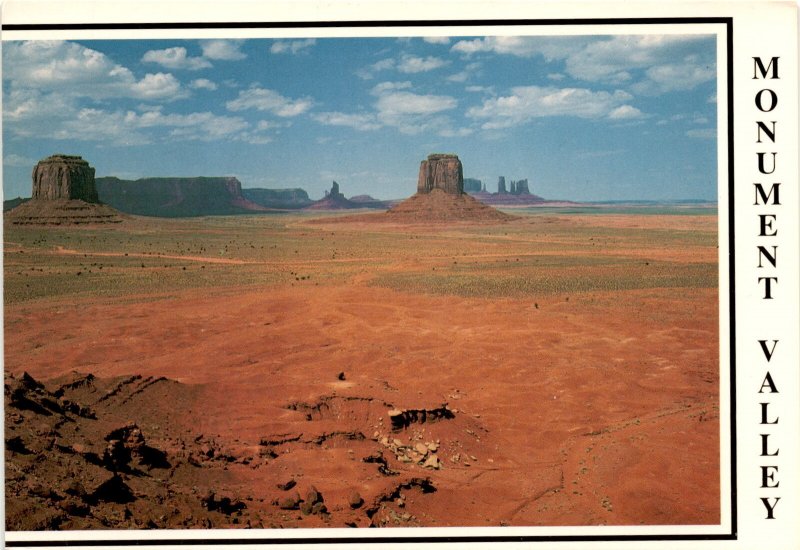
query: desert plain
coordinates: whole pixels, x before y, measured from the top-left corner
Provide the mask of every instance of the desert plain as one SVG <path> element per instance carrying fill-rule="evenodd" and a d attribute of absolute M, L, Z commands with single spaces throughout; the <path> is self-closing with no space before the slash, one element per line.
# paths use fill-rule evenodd
<path fill-rule="evenodd" d="M 718 218 L 713 208 L 535 208 L 514 210 L 517 219 L 503 223 L 377 223 L 325 213 L 170 219 L 130 217 L 113 226 L 44 227 L 4 226 L 6 528 L 12 530 L 54 529 L 525 526 L 718 524 L 720 520 L 720 399 Z"/>

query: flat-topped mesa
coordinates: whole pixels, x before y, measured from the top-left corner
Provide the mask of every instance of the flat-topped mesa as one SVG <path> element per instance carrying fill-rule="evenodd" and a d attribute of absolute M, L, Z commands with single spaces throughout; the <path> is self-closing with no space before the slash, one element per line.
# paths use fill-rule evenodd
<path fill-rule="evenodd" d="M 71 155 L 56 154 L 39 161 L 32 172 L 32 198 L 42 200 L 75 199 L 98 204 L 99 200 L 95 184 L 95 169 L 79 156 Z"/>
<path fill-rule="evenodd" d="M 418 180 L 417 193 L 429 193 L 434 189 L 440 189 L 449 194 L 460 195 L 463 193 L 463 172 L 462 165 L 457 155 L 451 154 L 431 154 L 426 159 L 421 162 Z"/>

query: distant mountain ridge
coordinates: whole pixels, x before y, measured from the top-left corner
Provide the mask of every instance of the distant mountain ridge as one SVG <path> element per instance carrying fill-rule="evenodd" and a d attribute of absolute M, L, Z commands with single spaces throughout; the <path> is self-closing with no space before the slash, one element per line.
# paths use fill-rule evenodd
<path fill-rule="evenodd" d="M 167 217 L 187 217 L 211 215 L 224 215 L 250 213 L 270 210 L 265 207 L 248 200 L 243 196 L 240 181 L 234 177 L 206 177 L 144 178 L 136 180 L 124 180 L 114 177 L 102 177 L 95 180 L 98 194 L 101 201 L 121 211 L 137 215 Z"/>
<path fill-rule="evenodd" d="M 261 188 L 242 188 L 242 195 L 248 200 L 264 207 L 276 209 L 301 209 L 313 203 L 305 190 L 301 188 L 273 189 Z"/>

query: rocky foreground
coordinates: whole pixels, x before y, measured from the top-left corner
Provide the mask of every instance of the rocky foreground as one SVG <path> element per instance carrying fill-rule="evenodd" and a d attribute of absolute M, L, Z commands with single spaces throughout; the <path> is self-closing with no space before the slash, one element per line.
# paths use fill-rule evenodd
<path fill-rule="evenodd" d="M 76 373 L 50 381 L 47 386 L 24 372 L 21 376 L 5 375 L 6 526 L 10 530 L 39 530 L 140 528 L 284 527 L 308 519 L 315 526 L 361 526 L 416 523 L 416 517 L 402 510 L 405 492 L 429 493 L 437 491 L 430 477 L 401 475 L 391 464 L 417 464 L 422 472 L 441 469 L 438 441 L 408 441 L 382 434 L 402 430 L 414 424 L 455 418 L 448 407 L 415 410 L 387 409 L 386 431 L 376 431 L 369 439 L 360 431 L 327 432 L 305 438 L 302 433 L 265 436 L 256 448 L 243 449 L 234 442 L 222 442 L 172 423 L 168 406 L 190 404 L 195 398 L 195 388 L 164 378 L 132 376 L 101 379 L 89 374 Z M 355 487 L 330 507 L 312 480 L 299 480 L 290 475 L 274 485 L 271 498 L 254 497 L 246 487 L 225 487 L 237 470 L 259 470 L 295 447 L 318 447 L 338 441 L 351 442 L 354 450 L 369 444 L 378 450 L 363 453 L 362 462 L 379 476 L 392 480 L 383 494 L 361 494 Z M 347 399 L 332 397 L 313 404 L 298 402 L 288 406 L 312 419 L 350 408 Z"/>

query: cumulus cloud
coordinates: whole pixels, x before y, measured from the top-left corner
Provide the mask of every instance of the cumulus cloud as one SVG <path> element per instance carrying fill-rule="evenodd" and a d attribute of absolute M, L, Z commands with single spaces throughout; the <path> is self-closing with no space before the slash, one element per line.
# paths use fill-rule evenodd
<path fill-rule="evenodd" d="M 169 73 L 147 74 L 139 80 L 130 69 L 115 63 L 104 54 L 73 42 L 55 41 L 30 41 L 26 42 L 9 42 L 4 45 L 4 79 L 8 81 L 12 90 L 27 90 L 31 93 L 57 91 L 60 95 L 68 97 L 83 97 L 95 99 L 124 98 L 171 100 L 187 96 L 178 80 Z"/>
<path fill-rule="evenodd" d="M 310 39 L 286 41 L 280 40 L 273 43 L 270 48 L 270 52 L 274 54 L 282 54 L 286 53 L 293 54 L 297 54 L 311 47 L 316 43 L 316 39 L 308 38 Z"/>
<path fill-rule="evenodd" d="M 717 137 L 717 132 L 715 128 L 706 128 L 702 129 L 692 129 L 687 131 L 686 135 L 691 138 L 704 139 L 713 139 Z"/>
<path fill-rule="evenodd" d="M 443 44 L 445 45 L 450 43 L 450 37 L 446 36 L 430 36 L 428 37 L 423 37 L 424 41 L 431 44 Z"/>
<path fill-rule="evenodd" d="M 3 164 L 7 166 L 20 167 L 33 167 L 38 161 L 35 159 L 12 153 L 13 154 L 7 154 L 3 156 Z"/>
<path fill-rule="evenodd" d="M 489 37 L 458 41 L 451 47 L 451 51 L 467 56 L 483 53 L 491 53 L 524 57 L 532 57 L 536 55 L 542 55 L 548 60 L 563 58 L 573 52 L 578 51 L 582 48 L 588 39 L 576 37 L 555 37 L 491 36 Z"/>
<path fill-rule="evenodd" d="M 408 90 L 408 82 L 399 84 L 383 83 L 373 88 L 372 92 L 377 98 L 375 105 L 377 120 L 385 125 L 397 128 L 401 133 L 410 134 L 416 134 L 426 131 L 444 132 L 450 130 L 452 126 L 448 117 L 439 115 L 439 113 L 453 109 L 458 105 L 456 99 L 450 96 L 429 94 L 419 94 Z"/>
<path fill-rule="evenodd" d="M 166 97 L 176 97 L 181 91 L 181 86 L 179 82 L 173 75 L 166 73 L 158 73 L 154 74 L 146 74 L 144 78 L 132 84 L 131 88 L 134 93 L 134 97 L 145 99 L 160 99 Z"/>
<path fill-rule="evenodd" d="M 372 95 L 379 95 L 390 91 L 406 89 L 410 89 L 412 85 L 410 81 L 403 81 L 401 82 L 382 82 L 374 86 L 371 91 Z"/>
<path fill-rule="evenodd" d="M 447 80 L 451 82 L 466 82 L 470 78 L 480 72 L 481 64 L 479 63 L 470 63 L 465 66 L 463 70 L 457 73 L 455 73 L 447 77 Z"/>
<path fill-rule="evenodd" d="M 530 86 L 512 88 L 511 95 L 487 99 L 479 106 L 468 109 L 467 116 L 482 121 L 482 129 L 496 129 L 512 127 L 528 122 L 536 118 L 554 116 L 572 116 L 589 119 L 614 118 L 629 118 L 641 116 L 641 111 L 627 104 L 632 98 L 629 93 L 619 90 L 612 93 L 579 88 L 562 88 Z"/>
<path fill-rule="evenodd" d="M 369 113 L 353 113 L 351 114 L 339 112 L 323 112 L 312 115 L 313 119 L 322 124 L 327 125 L 351 127 L 357 130 L 365 131 L 376 130 L 383 126 L 376 120 L 375 114 Z"/>
<path fill-rule="evenodd" d="M 529 58 L 535 56 L 541 56 L 547 61 L 563 61 L 566 73 L 571 77 L 585 81 L 627 86 L 636 93 L 654 95 L 674 91 L 690 90 L 703 83 L 713 80 L 717 74 L 713 48 L 707 48 L 703 53 L 697 53 L 698 42 L 711 40 L 708 35 L 625 35 L 609 37 L 490 37 L 458 41 L 451 47 L 452 51 L 468 56 L 484 53 L 490 53 Z M 558 78 L 559 72 L 547 76 Z"/>
<path fill-rule="evenodd" d="M 434 56 L 420 57 L 405 53 L 396 58 L 389 58 L 383 59 L 357 71 L 356 73 L 361 79 L 368 80 L 374 78 L 376 74 L 383 71 L 396 70 L 405 74 L 413 74 L 431 71 L 448 65 L 449 61 Z"/>
<path fill-rule="evenodd" d="M 255 109 L 259 111 L 266 111 L 281 117 L 293 117 L 301 114 L 310 109 L 313 104 L 313 100 L 307 97 L 296 99 L 290 99 L 273 90 L 254 86 L 240 92 L 237 98 L 226 103 L 227 110 L 238 111 L 249 109 Z"/>
<path fill-rule="evenodd" d="M 208 60 L 202 57 L 192 57 L 188 55 L 186 48 L 182 47 L 174 47 L 160 50 L 150 50 L 145 53 L 142 58 L 142 62 L 149 63 L 155 63 L 170 69 L 180 69 L 197 70 L 211 67 L 212 65 Z"/>
<path fill-rule="evenodd" d="M 348 127 L 362 131 L 376 130 L 383 127 L 392 127 L 405 134 L 417 134 L 423 132 L 431 132 L 450 137 L 464 135 L 467 130 L 453 128 L 452 122 L 445 112 L 454 109 L 457 105 L 457 100 L 449 96 L 411 92 L 412 84 L 406 80 L 401 82 L 382 82 L 374 86 L 370 93 L 375 96 L 374 111 L 357 113 L 325 112 L 312 115 L 313 119 L 322 124 Z"/>
<path fill-rule="evenodd" d="M 200 44 L 205 58 L 213 60 L 233 61 L 245 59 L 246 55 L 239 50 L 243 42 L 242 40 L 202 40 Z"/>
<path fill-rule="evenodd" d="M 643 117 L 643 113 L 638 109 L 629 105 L 623 105 L 614 109 L 608 114 L 608 118 L 615 120 L 634 119 Z"/>
<path fill-rule="evenodd" d="M 194 80 L 189 83 L 189 87 L 195 89 L 203 89 L 212 91 L 217 90 L 218 86 L 212 81 L 207 79 L 202 78 Z"/>
<path fill-rule="evenodd" d="M 448 62 L 440 58 L 429 56 L 424 58 L 411 55 L 403 54 L 397 64 L 397 69 L 403 73 L 410 74 L 431 71 L 447 65 Z"/>

